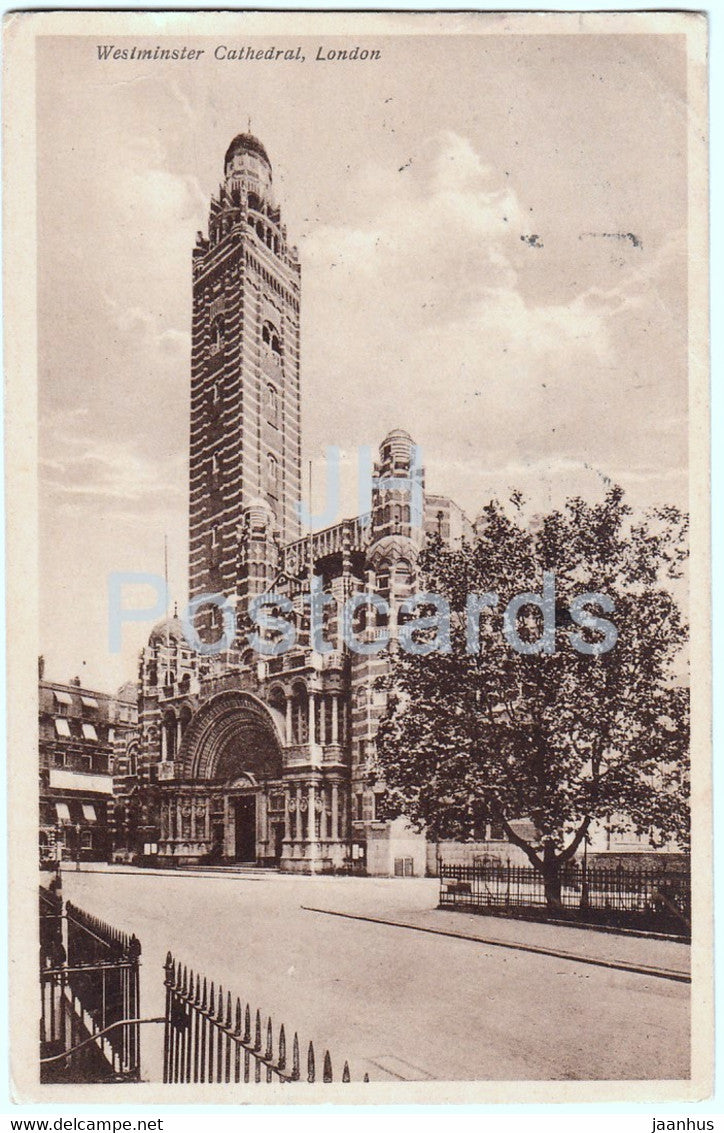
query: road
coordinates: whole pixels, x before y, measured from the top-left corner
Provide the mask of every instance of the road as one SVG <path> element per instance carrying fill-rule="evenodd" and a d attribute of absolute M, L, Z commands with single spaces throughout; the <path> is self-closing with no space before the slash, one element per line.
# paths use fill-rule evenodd
<path fill-rule="evenodd" d="M 245 876 L 83 872 L 63 871 L 64 897 L 136 936 L 142 941 L 142 1012 L 149 1015 L 163 1011 L 163 965 L 168 949 L 182 962 L 267 1015 L 319 1051 L 330 1049 L 336 1072 L 347 1058 L 355 1080 L 367 1072 L 372 1080 L 560 1080 L 681 1079 L 689 1076 L 689 985 L 668 980 L 428 932 L 309 911 L 303 905 L 398 920 L 426 917 L 425 924 L 451 924 L 459 914 L 434 912 L 438 883 L 422 879 L 313 878 L 258 873 Z M 161 1027 L 144 1032 L 144 1079 L 160 1080 Z"/>

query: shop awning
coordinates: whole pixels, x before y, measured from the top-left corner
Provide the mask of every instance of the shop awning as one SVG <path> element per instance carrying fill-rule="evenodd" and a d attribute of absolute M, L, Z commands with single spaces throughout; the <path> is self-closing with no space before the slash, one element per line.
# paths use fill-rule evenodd
<path fill-rule="evenodd" d="M 54 722 L 57 735 L 66 738 L 70 738 L 71 736 L 68 720 L 64 718 L 55 718 Z"/>
<path fill-rule="evenodd" d="M 55 802 L 55 808 L 58 821 L 62 824 L 71 824 L 71 818 L 68 804 L 61 802 Z"/>
<path fill-rule="evenodd" d="M 83 817 L 86 822 L 97 822 L 97 817 L 94 806 L 90 804 L 82 804 Z"/>
<path fill-rule="evenodd" d="M 53 694 L 55 699 L 57 703 L 65 705 L 72 705 L 72 698 L 70 694 L 64 691 L 54 690 Z"/>
<path fill-rule="evenodd" d="M 90 723 L 82 723 L 82 730 L 83 738 L 89 740 L 97 741 L 98 737 L 95 726 Z"/>
<path fill-rule="evenodd" d="M 99 705 L 98 701 L 94 697 L 82 695 L 81 698 L 82 705 L 87 708 L 98 709 Z"/>

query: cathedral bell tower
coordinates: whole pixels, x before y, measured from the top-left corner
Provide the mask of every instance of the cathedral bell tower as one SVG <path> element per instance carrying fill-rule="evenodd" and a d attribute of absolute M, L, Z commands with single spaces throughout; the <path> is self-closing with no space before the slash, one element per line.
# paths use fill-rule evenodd
<path fill-rule="evenodd" d="M 286 231 L 273 195 L 271 164 L 264 147 L 251 133 L 235 136 L 224 157 L 224 181 L 211 201 L 207 237 L 199 232 L 193 254 L 193 300 L 191 376 L 189 596 L 220 592 L 244 608 L 249 595 L 258 590 L 264 576 L 273 577 L 275 548 L 299 537 L 297 506 L 301 496 L 300 376 L 299 350 L 300 268 L 296 248 L 288 246 Z M 198 613 L 197 626 L 202 636 L 216 637 L 218 621 L 207 606 Z M 258 524 L 263 513 L 268 564 L 258 562 Z"/>

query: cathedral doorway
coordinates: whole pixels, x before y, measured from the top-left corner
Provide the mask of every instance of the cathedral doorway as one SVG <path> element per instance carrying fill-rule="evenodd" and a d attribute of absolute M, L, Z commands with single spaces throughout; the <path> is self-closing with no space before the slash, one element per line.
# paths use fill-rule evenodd
<path fill-rule="evenodd" d="M 277 865 L 280 863 L 283 855 L 283 845 L 285 834 L 285 828 L 283 823 L 275 823 L 272 825 L 273 837 L 273 842 L 274 860 Z"/>
<path fill-rule="evenodd" d="M 235 861 L 249 863 L 255 862 L 257 857 L 256 848 L 256 794 L 248 794 L 234 799 L 235 841 Z"/>

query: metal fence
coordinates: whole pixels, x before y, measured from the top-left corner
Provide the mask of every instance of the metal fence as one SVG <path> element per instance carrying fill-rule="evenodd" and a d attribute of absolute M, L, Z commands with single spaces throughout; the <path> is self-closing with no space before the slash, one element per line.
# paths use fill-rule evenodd
<path fill-rule="evenodd" d="M 296 1082 L 302 1080 L 299 1037 L 295 1031 L 288 1053 L 285 1026 L 281 1024 L 276 1039 L 271 1017 L 263 1026 L 260 1011 L 256 1010 L 253 1023 L 249 1005 L 242 1011 L 241 1001 L 214 984 L 178 963 L 169 951 L 165 966 L 166 1008 L 163 1080 L 167 1083 L 253 1083 Z M 317 1061 L 311 1040 L 306 1049 L 305 1080 L 310 1083 L 317 1081 Z M 322 1083 L 333 1083 L 334 1077 L 331 1056 L 327 1049 L 322 1060 L 321 1079 Z M 349 1066 L 345 1060 L 340 1080 L 344 1083 L 350 1082 Z"/>
<path fill-rule="evenodd" d="M 63 917 L 61 895 L 41 890 L 41 953 L 40 976 L 41 1004 L 40 1036 L 41 1044 L 41 1081 L 95 1082 L 113 1080 L 140 1080 L 139 1013 L 139 962 L 141 947 L 136 937 L 125 934 L 67 901 Z M 67 944 L 61 943 L 63 919 Z"/>
<path fill-rule="evenodd" d="M 690 931 L 691 887 L 688 873 L 654 869 L 587 867 L 577 864 L 565 866 L 561 873 L 560 899 L 551 909 L 546 899 L 542 875 L 535 868 L 504 863 L 465 865 L 440 863 L 440 908 L 446 908 L 506 912 L 522 916 L 545 912 L 583 923 L 603 924 L 688 935 Z"/>

